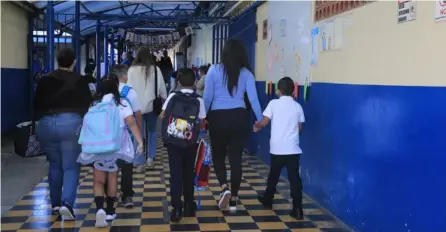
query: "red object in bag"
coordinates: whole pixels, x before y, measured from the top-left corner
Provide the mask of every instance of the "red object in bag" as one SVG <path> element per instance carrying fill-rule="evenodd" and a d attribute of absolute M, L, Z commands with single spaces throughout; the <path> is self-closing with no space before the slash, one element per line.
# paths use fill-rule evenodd
<path fill-rule="evenodd" d="M 207 187 L 209 183 L 210 166 L 210 162 L 205 162 L 206 149 L 206 145 L 204 140 L 201 137 L 198 146 L 196 159 L 195 166 L 195 170 L 196 180 L 197 187 Z"/>

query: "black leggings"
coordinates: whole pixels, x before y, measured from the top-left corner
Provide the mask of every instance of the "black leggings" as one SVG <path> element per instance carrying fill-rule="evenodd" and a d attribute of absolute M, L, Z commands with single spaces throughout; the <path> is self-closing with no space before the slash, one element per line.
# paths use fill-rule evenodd
<path fill-rule="evenodd" d="M 213 163 L 217 178 L 220 185 L 227 184 L 225 159 L 227 154 L 228 155 L 231 168 L 231 192 L 233 196 L 238 196 L 238 192 L 240 188 L 242 173 L 242 155 L 243 149 L 247 141 L 249 134 L 249 128 L 250 126 L 246 109 L 242 108 L 235 108 L 237 109 L 221 110 L 215 110 L 210 112 L 208 117 Z"/>

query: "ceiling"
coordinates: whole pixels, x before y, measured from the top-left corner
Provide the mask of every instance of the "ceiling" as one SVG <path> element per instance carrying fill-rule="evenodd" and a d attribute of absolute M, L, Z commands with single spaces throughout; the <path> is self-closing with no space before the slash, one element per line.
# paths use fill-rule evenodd
<path fill-rule="evenodd" d="M 95 33 L 97 21 L 100 20 L 101 24 L 116 28 L 150 27 L 154 31 L 148 31 L 154 33 L 160 33 L 157 29 L 174 28 L 183 27 L 188 24 L 192 26 L 199 27 L 198 23 L 214 23 L 223 19 L 222 15 L 238 1 L 214 1 L 210 2 L 196 1 L 148 1 L 136 0 L 134 1 L 81 1 L 80 4 L 80 25 L 81 35 L 87 35 Z M 70 32 L 74 31 L 75 27 L 75 1 L 53 1 L 53 5 L 55 16 L 55 20 L 59 23 L 56 29 L 60 29 Z M 33 5 L 41 12 L 46 14 L 47 1 L 28 1 Z M 46 30 L 46 23 L 41 23 L 38 30 Z"/>

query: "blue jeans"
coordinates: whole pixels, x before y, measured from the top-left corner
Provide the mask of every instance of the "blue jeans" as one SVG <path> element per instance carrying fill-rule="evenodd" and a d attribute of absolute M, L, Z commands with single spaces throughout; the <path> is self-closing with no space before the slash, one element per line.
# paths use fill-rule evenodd
<path fill-rule="evenodd" d="M 139 165 L 144 164 L 145 162 L 145 156 L 146 156 L 153 159 L 156 155 L 156 126 L 158 118 L 158 116 L 152 112 L 150 112 L 142 115 L 143 121 L 143 137 L 144 139 L 147 135 L 147 145 L 146 154 L 144 155 L 135 156 L 134 160 L 134 164 Z"/>
<path fill-rule="evenodd" d="M 37 135 L 42 147 L 46 153 L 47 160 L 49 164 L 48 182 L 49 182 L 51 202 L 53 206 L 60 206 L 64 203 L 73 206 L 76 198 L 76 194 L 79 181 L 80 165 L 76 162 L 81 151 L 81 147 L 78 143 L 78 132 L 82 123 L 82 118 L 79 114 L 71 113 L 63 113 L 57 115 L 45 116 L 41 119 L 37 128 Z"/>

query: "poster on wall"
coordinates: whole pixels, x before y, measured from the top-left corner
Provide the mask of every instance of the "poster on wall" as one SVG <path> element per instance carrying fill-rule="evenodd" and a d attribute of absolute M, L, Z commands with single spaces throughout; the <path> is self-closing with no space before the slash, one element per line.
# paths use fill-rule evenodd
<path fill-rule="evenodd" d="M 324 24 L 319 27 L 320 39 L 320 45 L 321 43 L 320 51 L 325 52 L 333 49 L 334 35 L 334 23 L 331 21 Z"/>
<path fill-rule="evenodd" d="M 415 20 L 416 18 L 416 1 L 408 0 L 404 0 L 406 1 L 398 1 L 398 5 L 397 18 L 398 23 L 402 23 Z"/>
<path fill-rule="evenodd" d="M 280 37 L 285 37 L 286 35 L 286 19 L 282 19 L 280 22 Z"/>
<path fill-rule="evenodd" d="M 445 21 L 446 19 L 446 0 L 436 0 L 435 15 L 435 21 L 437 22 L 441 21 Z"/>
<path fill-rule="evenodd" d="M 311 65 L 316 65 L 318 60 L 319 48 L 319 27 L 316 27 L 312 29 L 312 34 L 311 32 L 312 39 L 311 56 Z"/>
<path fill-rule="evenodd" d="M 263 30 L 262 32 L 263 36 L 263 40 L 266 40 L 268 37 L 268 27 L 267 20 L 266 18 L 263 22 Z"/>

